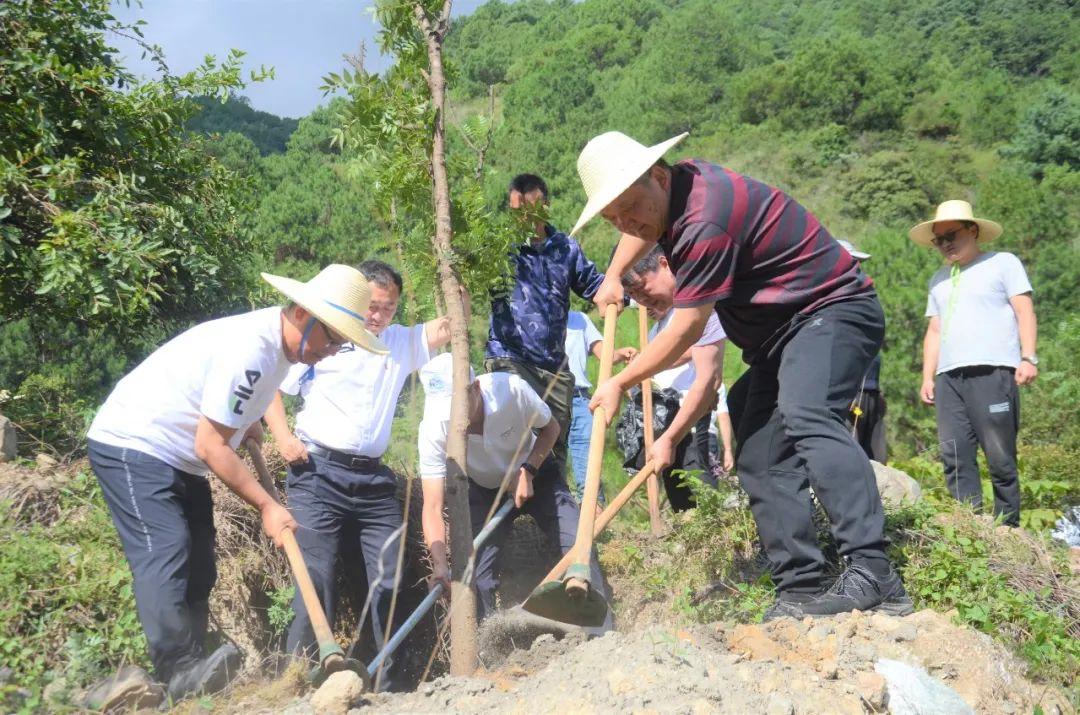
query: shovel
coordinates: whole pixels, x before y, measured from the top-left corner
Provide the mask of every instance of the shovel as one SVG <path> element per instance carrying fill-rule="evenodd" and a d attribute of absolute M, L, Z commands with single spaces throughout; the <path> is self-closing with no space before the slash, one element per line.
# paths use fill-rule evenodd
<path fill-rule="evenodd" d="M 641 382 L 644 438 L 644 447 L 646 456 L 651 452 L 654 439 L 654 430 L 651 380 L 647 378 Z M 661 518 L 659 502 L 659 485 L 657 476 L 654 474 L 647 479 L 648 510 L 651 532 L 654 537 L 664 533 L 664 524 Z M 649 342 L 648 333 L 648 315 L 646 306 L 639 304 L 639 337 L 640 349 L 643 353 Z"/>
<path fill-rule="evenodd" d="M 300 549 L 292 529 L 285 529 L 281 535 L 283 546 L 310 620 L 319 646 L 318 664 L 309 674 L 309 679 L 315 683 L 321 683 L 327 676 L 346 669 L 356 672 L 368 687 L 368 674 L 362 663 L 350 658 L 346 658 L 343 650 L 335 641 Z M 257 442 L 249 439 L 245 444 L 256 470 L 261 485 L 275 500 L 281 502 Z"/>
<path fill-rule="evenodd" d="M 606 412 L 598 407 L 594 412 L 584 491 L 575 543 L 564 559 L 569 558 L 569 564 L 561 575 L 556 571 L 535 589 L 522 606 L 526 611 L 550 619 L 581 626 L 601 626 L 609 608 L 606 601 L 590 583 L 590 565 L 597 500 L 600 486 L 604 443 L 607 424 Z M 611 377 L 617 315 L 617 307 L 611 303 L 606 309 L 604 317 L 604 331 L 598 380 L 598 387 Z"/>
<path fill-rule="evenodd" d="M 409 617 L 402 623 L 367 667 L 367 675 L 373 680 L 381 665 L 400 645 L 437 601 L 444 591 L 443 583 L 437 583 Z M 508 499 L 474 538 L 472 543 L 473 549 L 464 578 L 465 583 L 470 583 L 472 574 L 473 558 L 480 547 L 504 520 L 514 507 L 513 499 Z"/>

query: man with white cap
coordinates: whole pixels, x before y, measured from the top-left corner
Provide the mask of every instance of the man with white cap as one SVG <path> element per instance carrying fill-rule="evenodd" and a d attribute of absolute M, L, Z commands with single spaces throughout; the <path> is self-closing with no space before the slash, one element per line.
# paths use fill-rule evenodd
<path fill-rule="evenodd" d="M 979 444 L 985 451 L 995 497 L 994 513 L 1011 526 L 1019 526 L 1020 496 L 1016 444 L 1019 421 L 1019 386 L 1032 383 L 1038 375 L 1036 350 L 1037 324 L 1032 298 L 1032 288 L 1020 259 L 1007 252 L 984 252 L 981 247 L 1001 235 L 1003 227 L 992 221 L 975 217 L 970 203 L 953 199 L 938 206 L 934 219 L 913 226 L 908 236 L 918 245 L 936 247 L 946 262 L 930 279 L 926 315 L 929 319 L 923 347 L 923 380 L 920 395 L 923 402 L 936 407 L 940 451 L 949 492 L 957 499 L 982 507 L 982 487 L 976 458 Z"/>
<path fill-rule="evenodd" d="M 715 459 L 712 412 L 722 385 L 723 355 L 725 335 L 718 319 L 714 313 L 709 318 L 702 335 L 671 367 L 653 376 L 652 383 L 657 390 L 672 389 L 680 395 L 680 406 L 671 422 L 655 441 L 671 441 L 678 435 L 686 435 L 678 441 L 660 446 L 659 451 L 672 454 L 672 463 L 660 473 L 670 505 L 675 512 L 686 511 L 695 505 L 691 489 L 672 473 L 677 470 L 700 471 L 700 479 L 715 488 L 718 480 L 713 468 Z M 644 306 L 655 321 L 649 335 L 650 342 L 669 326 L 674 312 L 673 305 L 675 277 L 658 245 L 621 277 L 623 285 L 635 301 Z"/>
<path fill-rule="evenodd" d="M 171 699 L 220 690 L 238 673 L 241 655 L 230 643 L 207 655 L 203 651 L 208 619 L 208 598 L 215 579 L 214 532 L 209 471 L 217 475 L 235 494 L 260 511 L 264 531 L 280 547 L 282 531 L 298 526 L 288 511 L 266 492 L 236 451 L 244 437 L 262 438 L 260 419 L 292 364 L 302 362 L 311 365 L 335 353 L 346 341 L 378 353 L 386 348 L 363 327 L 370 294 L 364 275 L 346 265 L 330 265 L 306 283 L 263 273 L 263 278 L 290 299 L 286 308 L 273 307 L 215 320 L 190 328 L 158 349 L 120 381 L 97 414 L 88 433 L 88 453 L 133 574 L 136 603 L 158 679 L 166 683 Z"/>
<path fill-rule="evenodd" d="M 558 440 L 560 425 L 534 390 L 519 375 L 497 372 L 477 375 L 469 386 L 467 465 L 471 519 L 474 535 L 483 528 L 503 485 L 516 506 L 475 555 L 474 583 L 478 593 L 478 618 L 483 619 L 495 611 L 500 575 L 499 553 L 518 514 L 529 513 L 550 541 L 557 542 L 563 554 L 574 545 L 580 510 L 564 479 L 538 470 Z M 449 589 L 446 531 L 443 514 L 447 438 L 452 387 L 452 362 L 449 353 L 433 358 L 419 373 L 425 390 L 425 409 L 418 436 L 419 469 L 423 487 L 423 530 L 432 560 L 432 582 L 442 582 Z M 594 551 L 590 584 L 603 595 L 603 581 Z"/>
<path fill-rule="evenodd" d="M 869 458 L 882 464 L 887 463 L 887 450 L 884 418 L 886 411 L 886 401 L 880 389 L 881 351 L 875 356 L 861 384 L 855 399 L 851 405 L 850 420 L 853 436 Z M 849 241 L 838 239 L 838 242 L 861 264 L 872 256 L 858 249 Z"/>
<path fill-rule="evenodd" d="M 401 276 L 387 263 L 371 259 L 358 265 L 369 284 L 371 299 L 363 316 L 368 330 L 382 341 L 389 352 L 381 355 L 346 344 L 337 354 L 313 366 L 296 365 L 290 370 L 265 418 L 289 470 L 286 485 L 289 508 L 301 525 L 296 538 L 327 618 L 332 624 L 336 607 L 336 563 L 343 543 L 348 544 L 347 555 L 362 554 L 370 593 L 372 630 L 378 647 L 384 642 L 397 574 L 398 542 L 392 538 L 404 520 L 396 494 L 397 475 L 380 460 L 388 445 L 398 398 L 407 378 L 429 360 L 431 353 L 450 341 L 449 319 L 444 317 L 411 327 L 393 324 L 403 285 Z M 301 594 L 297 592 L 292 605 L 295 616 L 286 637 L 286 651 L 314 658 L 319 647 Z M 304 405 L 296 417 L 295 435 L 289 428 L 280 394 L 301 395 Z M 388 662 L 379 686 L 394 690 L 396 669 Z"/>
<path fill-rule="evenodd" d="M 589 200 L 572 234 L 598 213 L 623 233 L 595 302 L 602 306 L 623 301 L 622 274 L 659 242 L 675 274 L 675 311 L 669 326 L 624 370 L 598 389 L 592 403 L 613 415 L 624 390 L 669 366 L 698 339 L 715 310 L 730 341 L 742 349 L 748 368 L 746 405 L 736 430 L 737 470 L 772 566 L 778 598 L 765 617 L 825 615 L 857 609 L 902 614 L 912 611 L 911 602 L 885 554 L 883 510 L 870 464 L 847 429 L 846 416 L 859 384 L 884 337 L 884 316 L 869 278 L 809 211 L 780 190 L 707 161 L 692 159 L 669 165 L 661 157 L 686 134 L 649 148 L 616 131 L 593 138 L 579 156 L 578 169 Z M 831 518 L 832 533 L 847 567 L 830 587 L 822 591 L 826 560 L 817 542 L 810 487 Z M 663 464 L 671 463 L 670 444 L 682 436 L 674 434 L 672 441 L 659 441 L 651 457 Z"/>

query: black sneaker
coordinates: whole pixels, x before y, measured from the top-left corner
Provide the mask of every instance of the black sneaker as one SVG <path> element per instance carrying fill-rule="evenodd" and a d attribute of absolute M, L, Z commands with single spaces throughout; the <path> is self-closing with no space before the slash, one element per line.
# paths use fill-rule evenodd
<path fill-rule="evenodd" d="M 209 656 L 199 660 L 187 668 L 174 672 L 168 682 L 168 695 L 172 701 L 176 702 L 190 696 L 213 694 L 222 690 L 239 674 L 242 658 L 240 651 L 230 643 L 221 646 Z"/>
<path fill-rule="evenodd" d="M 777 594 L 776 600 L 765 612 L 762 619 L 762 623 L 781 618 L 788 617 L 796 619 L 800 619 L 804 617 L 802 606 L 814 600 L 820 596 L 822 592 L 790 592 L 782 591 Z"/>
<path fill-rule="evenodd" d="M 858 610 L 863 612 L 874 611 L 896 616 L 904 616 L 913 613 L 913 604 L 908 596 L 898 575 L 890 568 L 888 575 L 882 578 L 877 576 L 867 567 L 856 562 L 849 561 L 846 568 L 827 591 L 816 599 L 802 606 L 802 614 L 812 616 L 826 616 Z"/>

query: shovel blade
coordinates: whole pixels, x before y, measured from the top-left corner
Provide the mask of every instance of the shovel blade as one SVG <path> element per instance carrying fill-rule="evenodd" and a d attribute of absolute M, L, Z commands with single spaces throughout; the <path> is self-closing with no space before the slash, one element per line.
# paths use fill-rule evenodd
<path fill-rule="evenodd" d="M 535 615 L 561 622 L 583 627 L 597 627 L 602 626 L 608 611 L 608 605 L 605 599 L 592 588 L 586 589 L 584 597 L 569 594 L 564 581 L 555 580 L 543 583 L 534 590 L 522 605 L 523 609 Z"/>

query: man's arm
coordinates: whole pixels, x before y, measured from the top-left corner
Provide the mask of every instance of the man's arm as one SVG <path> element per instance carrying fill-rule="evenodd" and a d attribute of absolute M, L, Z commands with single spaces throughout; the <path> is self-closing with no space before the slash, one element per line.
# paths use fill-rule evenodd
<path fill-rule="evenodd" d="M 429 351 L 437 350 L 449 343 L 451 336 L 449 316 L 441 316 L 424 324 L 425 337 Z M 471 320 L 471 297 L 462 285 L 461 294 L 464 306 L 466 324 Z"/>
<path fill-rule="evenodd" d="M 430 478 L 421 480 L 423 498 L 422 519 L 422 528 L 425 540 L 432 562 L 432 571 L 430 583 L 432 587 L 437 583 L 442 583 L 445 589 L 445 594 L 449 595 L 450 577 L 447 554 L 446 535 L 446 526 L 443 515 L 445 478 Z"/>
<path fill-rule="evenodd" d="M 733 436 L 733 427 L 729 411 L 718 412 L 717 418 L 718 420 L 718 429 L 721 441 L 722 453 L 722 464 L 725 471 L 730 472 L 734 467 Z"/>
<path fill-rule="evenodd" d="M 286 528 L 297 529 L 297 524 L 288 511 L 275 500 L 261 485 L 229 443 L 236 430 L 213 421 L 204 416 L 200 416 L 195 434 L 195 453 L 236 495 L 260 511 L 264 531 L 271 537 L 277 546 L 281 547 L 281 532 Z"/>
<path fill-rule="evenodd" d="M 1036 356 L 1037 328 L 1037 321 L 1032 298 L 1030 293 L 1023 293 L 1011 297 L 1009 300 L 1017 319 L 1022 356 Z M 1037 366 L 1022 360 L 1016 371 L 1015 378 L 1018 385 L 1025 385 L 1034 382 L 1038 374 Z"/>
<path fill-rule="evenodd" d="M 548 421 L 541 429 L 525 462 L 534 470 L 537 470 L 550 453 L 558 438 L 562 428 L 559 423 L 553 416 Z M 533 482 L 533 473 L 521 466 L 518 471 L 518 477 L 513 496 L 516 508 L 521 508 L 525 502 L 534 495 Z"/>
<path fill-rule="evenodd" d="M 289 428 L 282 395 L 279 390 L 275 395 L 264 416 L 272 434 L 279 453 L 288 464 L 301 464 L 307 462 L 309 456 L 305 446 Z"/>
<path fill-rule="evenodd" d="M 615 350 L 613 354 L 613 364 L 618 364 L 627 363 L 634 359 L 638 353 L 637 349 L 632 347 L 623 347 Z M 601 359 L 602 349 L 602 341 L 597 341 L 592 344 L 590 351 L 597 359 Z"/>
<path fill-rule="evenodd" d="M 923 348 L 922 385 L 920 391 L 920 397 L 925 404 L 933 405 L 935 397 L 934 379 L 938 363 L 940 347 L 940 319 L 937 315 L 930 317 L 924 339 Z"/>
<path fill-rule="evenodd" d="M 713 310 L 713 305 L 709 303 L 689 308 L 677 308 L 673 317 L 667 328 L 660 332 L 638 356 L 621 372 L 613 376 L 596 390 L 590 404 L 591 409 L 604 408 L 608 425 L 613 419 L 624 391 L 670 366 L 677 358 L 700 338 Z"/>
<path fill-rule="evenodd" d="M 600 310 L 600 315 L 604 314 L 605 306 L 611 303 L 615 303 L 620 313 L 624 306 L 624 290 L 622 286 L 621 279 L 625 273 L 651 250 L 655 243 L 647 241 L 628 234 L 622 234 L 602 282 L 592 299 Z"/>
<path fill-rule="evenodd" d="M 695 369 L 695 379 L 670 425 L 654 442 L 653 451 L 648 458 L 660 462 L 660 469 L 669 466 L 672 462 L 675 448 L 701 418 L 710 411 L 719 388 L 722 355 L 721 344 L 712 344 L 692 347 L 690 351 Z"/>

